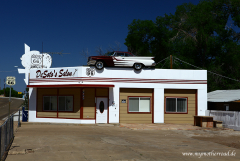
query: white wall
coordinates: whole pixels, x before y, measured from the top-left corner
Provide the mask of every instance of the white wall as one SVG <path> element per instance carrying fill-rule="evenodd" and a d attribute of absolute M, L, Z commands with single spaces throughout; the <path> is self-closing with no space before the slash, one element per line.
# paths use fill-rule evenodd
<path fill-rule="evenodd" d="M 162 88 L 155 88 L 154 91 L 154 123 L 164 123 L 164 89 Z"/>
<path fill-rule="evenodd" d="M 37 92 L 36 88 L 29 88 L 29 109 L 28 113 L 29 111 L 28 117 L 28 121 L 31 122 L 35 122 L 36 118 L 36 104 L 37 94 L 36 90 Z"/>
<path fill-rule="evenodd" d="M 203 89 L 198 89 L 198 115 L 201 116 L 205 116 L 206 113 L 205 112 L 207 109 L 207 88 Z"/>
<path fill-rule="evenodd" d="M 109 123 L 119 123 L 119 87 L 114 86 L 116 87 L 112 88 L 109 88 Z"/>
<path fill-rule="evenodd" d="M 164 89 L 197 89 L 198 93 L 198 115 L 205 115 L 205 110 L 207 110 L 207 70 L 189 70 L 167 69 L 143 69 L 140 71 L 136 71 L 131 68 L 105 68 L 102 70 L 96 70 L 95 75 L 91 76 L 87 76 L 86 71 L 87 67 L 70 67 L 72 68 L 64 68 L 65 72 L 68 69 L 71 71 L 77 69 L 78 71 L 76 75 L 71 77 L 51 78 L 36 78 L 36 71 L 40 70 L 44 71 L 48 69 L 30 69 L 30 85 L 42 85 L 73 84 L 85 84 L 92 85 L 90 84 L 98 85 L 103 84 L 114 85 L 114 87 L 109 88 L 109 123 L 119 123 L 119 88 L 150 88 L 154 89 L 154 123 L 164 123 Z M 36 89 L 31 87 L 29 91 L 30 97 L 30 101 L 29 108 L 30 106 L 29 119 L 30 122 L 40 121 L 49 122 L 64 122 L 81 123 L 85 123 L 74 119 L 48 119 L 36 118 Z M 51 68 L 51 71 L 59 71 L 60 68 Z M 90 67 L 94 70 L 96 68 Z"/>

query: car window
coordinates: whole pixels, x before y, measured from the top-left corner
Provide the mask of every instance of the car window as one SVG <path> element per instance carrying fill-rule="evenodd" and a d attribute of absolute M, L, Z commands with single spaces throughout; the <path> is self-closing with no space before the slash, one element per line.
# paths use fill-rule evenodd
<path fill-rule="evenodd" d="M 114 54 L 114 52 L 109 52 L 111 53 L 106 53 L 105 56 L 113 56 Z"/>
<path fill-rule="evenodd" d="M 124 53 L 116 53 L 116 56 L 124 56 Z"/>
<path fill-rule="evenodd" d="M 135 56 L 128 53 L 125 53 L 126 58 L 127 57 L 130 57 Z"/>

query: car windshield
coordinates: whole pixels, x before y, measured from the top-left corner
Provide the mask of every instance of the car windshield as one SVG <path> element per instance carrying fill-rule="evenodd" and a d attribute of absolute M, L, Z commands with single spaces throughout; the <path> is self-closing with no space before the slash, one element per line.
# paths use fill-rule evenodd
<path fill-rule="evenodd" d="M 135 55 L 131 53 L 132 54 L 126 53 L 125 54 L 126 57 L 131 57 L 135 56 Z"/>
<path fill-rule="evenodd" d="M 111 56 L 115 53 L 113 52 L 109 52 L 111 53 L 106 53 L 105 56 Z"/>

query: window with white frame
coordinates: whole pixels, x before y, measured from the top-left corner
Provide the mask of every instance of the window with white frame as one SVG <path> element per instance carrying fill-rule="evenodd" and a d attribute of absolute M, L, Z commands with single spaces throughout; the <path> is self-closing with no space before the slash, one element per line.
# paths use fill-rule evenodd
<path fill-rule="evenodd" d="M 129 97 L 129 105 L 128 103 L 129 109 L 128 108 L 129 112 L 150 112 L 150 97 Z"/>
<path fill-rule="evenodd" d="M 187 98 L 173 98 L 167 97 L 166 100 L 166 112 L 173 113 L 187 113 Z"/>
<path fill-rule="evenodd" d="M 46 111 L 56 111 L 57 109 L 57 96 L 44 96 L 43 99 L 43 110 Z"/>
<path fill-rule="evenodd" d="M 73 109 L 73 96 L 59 96 L 58 99 L 58 108 L 59 106 L 58 110 L 61 111 L 72 111 Z"/>

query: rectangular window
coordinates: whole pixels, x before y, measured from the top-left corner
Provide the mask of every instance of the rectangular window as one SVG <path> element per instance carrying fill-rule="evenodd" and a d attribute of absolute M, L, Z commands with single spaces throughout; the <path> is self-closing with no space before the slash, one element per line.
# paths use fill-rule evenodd
<path fill-rule="evenodd" d="M 187 98 L 166 98 L 166 112 L 173 113 L 187 113 Z"/>
<path fill-rule="evenodd" d="M 57 111 L 57 106 L 59 111 L 73 111 L 73 96 L 44 96 L 43 99 L 43 110 L 46 111 Z M 57 100 L 58 97 L 58 102 Z"/>
<path fill-rule="evenodd" d="M 129 112 L 150 112 L 150 97 L 129 97 Z"/>
<path fill-rule="evenodd" d="M 44 96 L 43 99 L 43 109 L 46 111 L 56 111 L 57 109 L 57 96 Z"/>
<path fill-rule="evenodd" d="M 59 108 L 57 109 L 60 111 L 72 111 L 73 109 L 73 96 L 59 96 L 58 99 L 59 104 L 58 105 Z"/>

